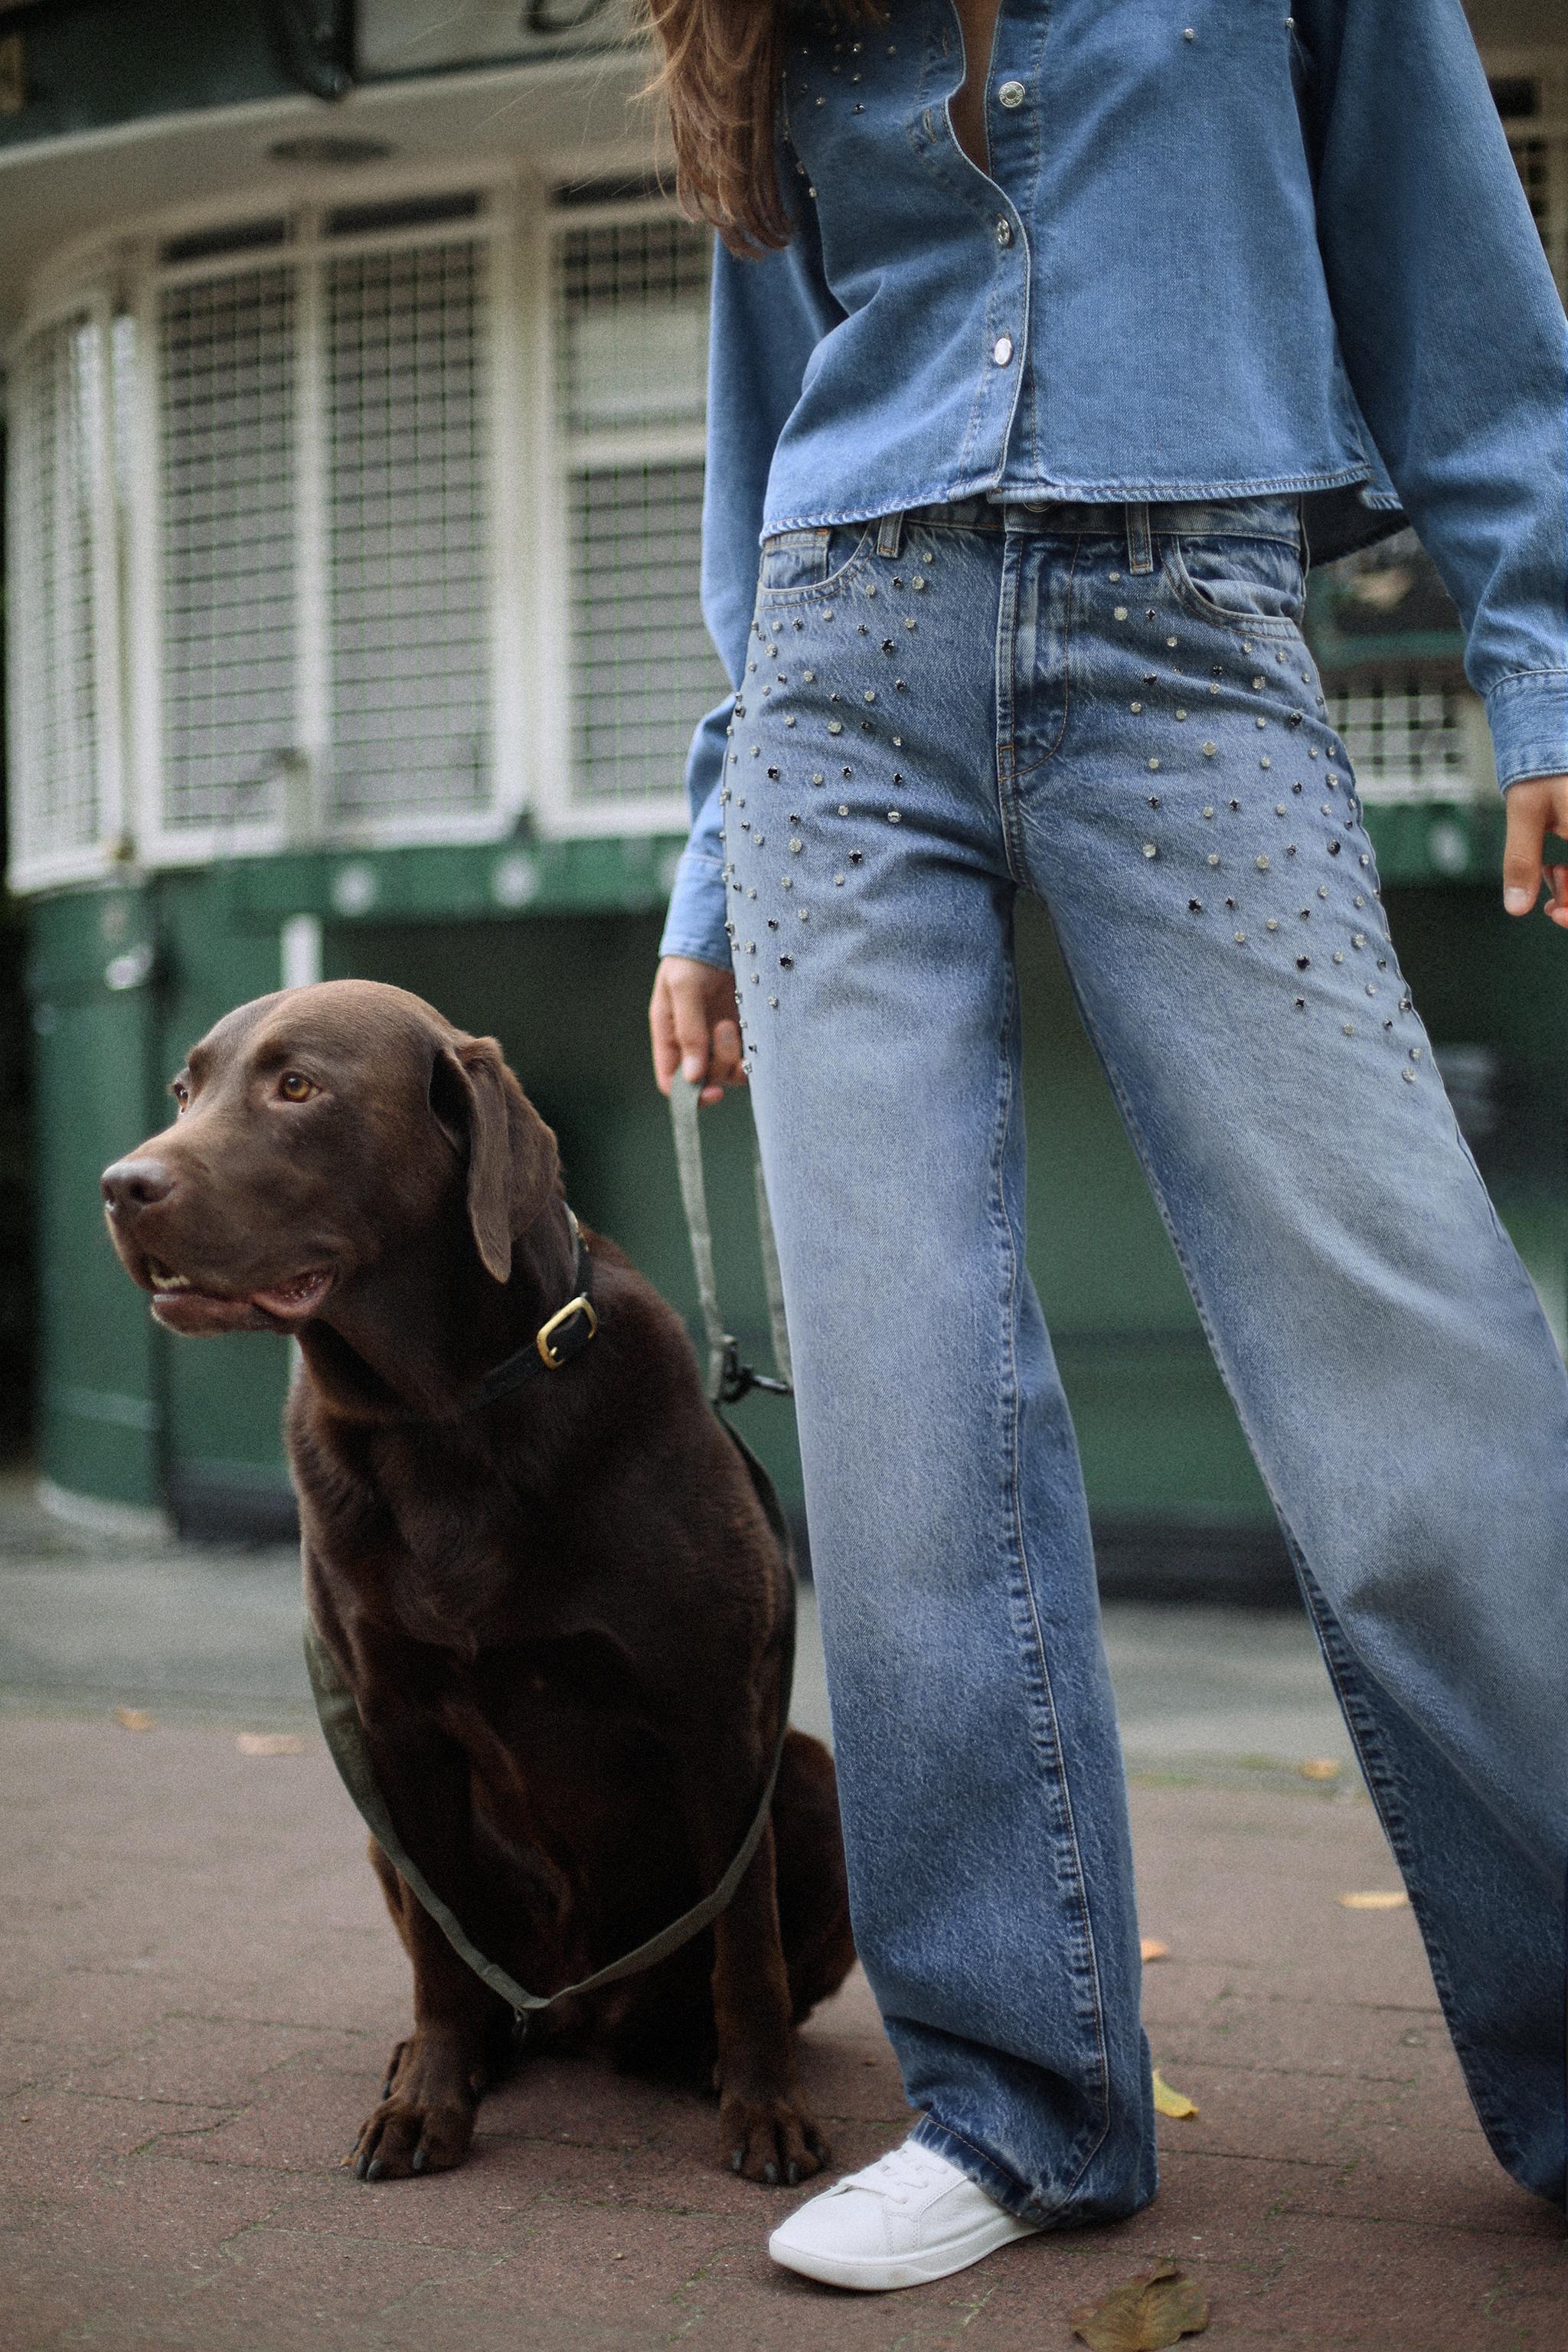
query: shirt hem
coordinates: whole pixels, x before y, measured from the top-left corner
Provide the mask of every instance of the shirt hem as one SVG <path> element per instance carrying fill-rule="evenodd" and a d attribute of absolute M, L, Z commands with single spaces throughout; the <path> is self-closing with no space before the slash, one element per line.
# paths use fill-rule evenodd
<path fill-rule="evenodd" d="M 1397 510 L 1399 499 L 1373 488 L 1365 462 L 1334 471 L 1204 483 L 1118 479 L 1093 481 L 997 481 L 994 474 L 963 478 L 954 483 L 919 488 L 884 503 L 810 511 L 795 515 L 764 517 L 760 540 L 784 530 L 838 527 L 868 522 L 888 513 L 978 497 L 1003 499 L 1120 503 L 1129 502 L 1172 503 L 1282 495 L 1363 486 L 1363 501 L 1370 506 Z"/>

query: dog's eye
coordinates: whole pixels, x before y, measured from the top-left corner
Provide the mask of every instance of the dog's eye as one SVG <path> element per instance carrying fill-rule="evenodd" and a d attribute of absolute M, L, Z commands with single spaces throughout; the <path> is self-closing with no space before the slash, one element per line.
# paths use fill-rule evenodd
<path fill-rule="evenodd" d="M 279 1081 L 279 1093 L 289 1102 L 301 1102 L 316 1091 L 314 1085 L 302 1072 L 289 1070 L 283 1073 Z"/>
<path fill-rule="evenodd" d="M 172 1085 L 170 1090 L 175 1099 L 177 1107 L 177 1115 L 187 1108 L 189 1099 L 189 1088 L 184 1082 L 176 1080 Z"/>

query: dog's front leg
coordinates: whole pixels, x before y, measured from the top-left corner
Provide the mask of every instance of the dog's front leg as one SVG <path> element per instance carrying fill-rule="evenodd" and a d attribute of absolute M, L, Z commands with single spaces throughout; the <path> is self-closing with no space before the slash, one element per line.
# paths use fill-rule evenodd
<path fill-rule="evenodd" d="M 793 2184 L 816 2174 L 831 2155 L 803 2098 L 796 2073 L 792 2004 L 779 1924 L 773 1832 L 770 1820 L 736 1895 L 716 1923 L 712 1991 L 718 2054 L 714 2076 L 721 2101 L 721 2154 L 731 2168 L 755 2181 Z M 693 1839 L 703 1876 L 711 1885 L 723 1874 L 744 1833 L 745 1821 L 735 1822 L 728 1806 L 714 1807 L 711 1779 L 696 1799 Z"/>
<path fill-rule="evenodd" d="M 360 2179 L 374 2180 L 450 2168 L 463 2161 L 471 2141 L 477 2107 L 511 2012 L 464 1964 L 374 1839 L 369 1854 L 414 1973 L 414 2031 L 393 2053 L 381 2101 L 364 2121 L 351 2157 Z M 413 1744 L 405 1738 L 372 1742 L 378 1783 L 406 1846 L 434 1885 L 480 1943 L 491 1932 L 471 1862 L 471 1827 L 468 1759 L 455 1744 L 434 1736 Z"/>

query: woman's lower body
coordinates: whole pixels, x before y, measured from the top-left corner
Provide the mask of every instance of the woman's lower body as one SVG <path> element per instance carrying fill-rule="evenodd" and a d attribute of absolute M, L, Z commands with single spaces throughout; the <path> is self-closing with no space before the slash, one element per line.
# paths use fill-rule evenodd
<path fill-rule="evenodd" d="M 1024 1253 L 1024 1142 L 1011 908 L 1020 887 L 1046 902 L 1075 992 L 1279 1516 L 1373 1795 L 1407 1883 L 1469 2091 L 1499 2159 L 1531 2190 L 1561 2200 L 1564 2183 L 1564 1894 L 1568 1836 L 1568 1373 L 1455 1121 L 1391 942 L 1353 782 L 1297 624 L 1301 585 L 1293 499 L 1192 507 L 953 507 L 769 542 L 726 774 L 726 882 L 751 1083 L 783 1266 L 858 1941 L 920 2119 L 915 2135 L 1021 2219 L 1053 2226 L 1131 2213 L 1155 2190 L 1154 2137 L 1124 1785 L 1075 1435 Z"/>

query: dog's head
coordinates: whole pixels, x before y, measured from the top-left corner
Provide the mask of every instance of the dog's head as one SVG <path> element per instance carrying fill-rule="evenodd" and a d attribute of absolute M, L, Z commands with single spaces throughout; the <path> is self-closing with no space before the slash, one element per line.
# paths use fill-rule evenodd
<path fill-rule="evenodd" d="M 462 1034 L 416 995 L 380 983 L 347 980 L 288 990 L 239 1006 L 195 1045 L 171 1087 L 178 1108 L 173 1124 L 106 1170 L 101 1181 L 110 1231 L 122 1264 L 152 1297 L 156 1318 L 183 1334 L 298 1329 L 395 1253 L 430 1244 L 444 1223 L 464 1235 L 494 1281 L 507 1281 L 512 1244 L 559 1189 L 556 1139 L 529 1103 L 493 1039 Z"/>

